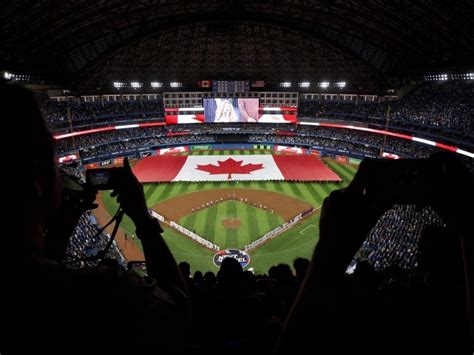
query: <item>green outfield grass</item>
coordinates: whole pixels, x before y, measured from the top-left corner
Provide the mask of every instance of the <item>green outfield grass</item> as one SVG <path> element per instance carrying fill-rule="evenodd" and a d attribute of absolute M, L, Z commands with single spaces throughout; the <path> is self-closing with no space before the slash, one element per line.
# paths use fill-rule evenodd
<path fill-rule="evenodd" d="M 264 210 L 239 201 L 224 201 L 209 207 L 198 211 L 181 218 L 179 223 L 188 229 L 195 231 L 198 235 L 205 236 L 206 239 L 220 246 L 227 248 L 233 248 L 242 249 L 253 241 L 259 238 L 269 231 L 282 224 L 284 221 L 282 217 L 276 214 L 268 212 Z M 240 222 L 239 228 L 232 229 L 224 227 L 223 221 L 232 218 L 238 218 Z"/>
<path fill-rule="evenodd" d="M 331 161 L 326 161 L 327 165 L 343 179 L 343 183 L 305 183 L 283 182 L 221 182 L 189 183 L 183 182 L 155 184 L 145 184 L 144 189 L 149 208 L 160 202 L 187 193 L 212 189 L 241 188 L 256 189 L 275 192 L 305 201 L 310 204 L 316 209 L 320 208 L 324 199 L 331 191 L 347 186 L 353 177 L 358 167 L 342 164 Z M 251 259 L 250 267 L 254 268 L 255 272 L 266 273 L 269 267 L 282 262 L 291 264 L 296 257 L 310 257 L 319 236 L 319 212 L 316 212 L 289 230 L 250 253 Z M 233 208 L 216 205 L 200 212 L 208 214 L 215 220 L 214 227 L 205 222 L 208 218 L 197 218 L 190 215 L 184 217 L 181 223 L 191 230 L 195 229 L 198 234 L 212 241 L 224 248 L 242 248 L 251 237 L 233 237 L 231 230 L 221 229 L 212 234 L 210 230 L 220 228 L 219 220 L 233 214 Z M 187 261 L 191 264 L 192 270 L 211 271 L 218 271 L 211 260 L 214 253 L 169 228 L 165 228 L 164 237 L 170 248 L 178 261 Z M 267 216 L 256 215 L 262 210 L 256 209 L 255 214 L 239 210 L 237 215 L 243 223 L 247 223 L 246 229 L 241 227 L 242 232 L 248 230 L 250 236 L 251 228 L 259 231 L 263 235 L 262 231 L 273 225 Z M 222 151 L 190 152 L 190 154 L 209 155 L 236 154 L 261 154 L 253 151 L 227 150 Z M 107 209 L 112 215 L 117 209 L 115 198 L 111 198 L 105 191 L 102 196 Z M 127 233 L 134 234 L 135 229 L 133 224 L 125 215 L 121 226 Z M 202 221 L 200 225 L 193 225 L 193 219 Z M 270 154 L 269 151 L 262 154 Z"/>

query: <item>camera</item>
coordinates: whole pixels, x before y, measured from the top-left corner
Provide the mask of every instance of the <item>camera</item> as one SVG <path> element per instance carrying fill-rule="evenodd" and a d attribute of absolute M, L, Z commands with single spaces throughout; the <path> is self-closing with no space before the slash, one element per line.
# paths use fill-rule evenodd
<path fill-rule="evenodd" d="M 95 169 L 88 169 L 86 172 L 86 185 L 95 189 L 100 190 L 111 190 L 115 188 L 112 184 L 113 178 L 116 177 L 123 168 L 97 168 Z"/>
<path fill-rule="evenodd" d="M 369 159 L 365 167 L 367 169 L 366 196 L 373 202 L 401 204 L 415 204 L 422 205 L 429 204 L 435 195 L 437 189 L 440 185 L 440 180 L 443 175 L 443 170 L 440 163 L 431 159 L 403 159 L 397 160 L 375 159 Z"/>

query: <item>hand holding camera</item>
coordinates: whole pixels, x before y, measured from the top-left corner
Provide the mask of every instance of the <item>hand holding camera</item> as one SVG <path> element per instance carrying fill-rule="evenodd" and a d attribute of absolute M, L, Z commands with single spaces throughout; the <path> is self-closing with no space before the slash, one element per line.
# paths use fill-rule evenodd
<path fill-rule="evenodd" d="M 123 210 L 134 222 L 137 226 L 150 221 L 151 217 L 148 211 L 142 185 L 135 176 L 132 171 L 127 158 L 124 158 L 124 166 L 119 168 L 91 169 L 86 172 L 87 181 L 87 185 L 99 190 L 113 190 L 110 196 L 117 197 L 117 201 L 120 203 Z"/>

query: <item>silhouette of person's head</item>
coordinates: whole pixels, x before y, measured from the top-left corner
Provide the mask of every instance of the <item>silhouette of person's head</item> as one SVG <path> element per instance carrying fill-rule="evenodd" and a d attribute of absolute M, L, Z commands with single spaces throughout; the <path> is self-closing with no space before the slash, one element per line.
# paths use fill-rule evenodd
<path fill-rule="evenodd" d="M 202 272 L 201 271 L 197 271 L 194 273 L 193 280 L 194 282 L 199 284 L 202 285 L 204 284 L 204 276 Z"/>
<path fill-rule="evenodd" d="M 277 279 L 278 277 L 278 271 L 277 266 L 274 265 L 270 267 L 268 271 L 268 274 L 270 278 Z"/>
<path fill-rule="evenodd" d="M 310 263 L 310 261 L 308 259 L 299 257 L 294 260 L 293 265 L 294 268 L 296 273 L 296 277 L 301 280 L 303 279 Z"/>
<path fill-rule="evenodd" d="M 214 273 L 210 271 L 209 271 L 204 274 L 204 278 L 207 285 L 215 285 L 216 281 L 216 277 Z"/>
<path fill-rule="evenodd" d="M 292 274 L 290 266 L 288 264 L 284 264 L 282 263 L 277 265 L 277 279 L 281 281 L 286 281 L 291 279 L 292 278 Z"/>
<path fill-rule="evenodd" d="M 0 86 L 0 94 L 4 102 L 2 105 L 5 112 L 11 112 L 16 115 L 12 119 L 15 132 L 24 132 L 23 137 L 28 140 L 29 147 L 22 164 L 26 181 L 24 197 L 24 247 L 29 250 L 43 247 L 43 236 L 47 228 L 50 218 L 57 212 L 61 196 L 61 187 L 58 169 L 55 158 L 55 142 L 46 125 L 33 94 L 25 88 L 2 82 Z"/>
<path fill-rule="evenodd" d="M 219 271 L 217 277 L 219 284 L 225 286 L 239 286 L 242 279 L 243 274 L 243 270 L 241 265 L 235 258 L 228 257 L 223 260 Z"/>
<path fill-rule="evenodd" d="M 187 280 L 190 278 L 191 272 L 190 268 L 190 264 L 184 261 L 178 264 L 178 266 L 184 279 Z"/>

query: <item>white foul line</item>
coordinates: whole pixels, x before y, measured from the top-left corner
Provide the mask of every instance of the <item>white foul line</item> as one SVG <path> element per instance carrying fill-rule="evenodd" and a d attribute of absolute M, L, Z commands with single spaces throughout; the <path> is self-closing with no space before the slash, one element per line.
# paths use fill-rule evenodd
<path fill-rule="evenodd" d="M 304 232 L 308 229 L 312 227 L 316 228 L 315 227 L 317 226 L 313 224 L 311 224 L 309 225 L 299 232 L 300 234 L 304 235 Z"/>

